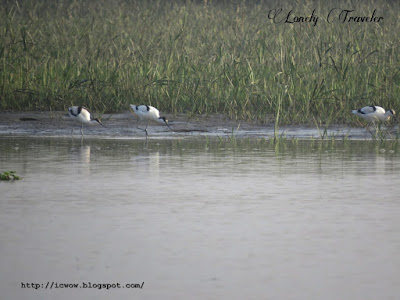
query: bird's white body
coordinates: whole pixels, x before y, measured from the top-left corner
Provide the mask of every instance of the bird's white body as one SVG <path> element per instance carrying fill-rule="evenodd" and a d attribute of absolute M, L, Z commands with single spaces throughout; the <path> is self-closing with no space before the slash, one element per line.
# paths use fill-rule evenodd
<path fill-rule="evenodd" d="M 85 124 L 92 125 L 97 123 L 105 127 L 97 118 L 93 119 L 91 119 L 91 117 L 90 113 L 85 107 L 81 106 L 72 106 L 68 108 L 69 115 L 75 120 L 81 123 L 81 133 L 83 136 L 83 124 Z"/>
<path fill-rule="evenodd" d="M 353 110 L 352 113 L 363 118 L 368 121 L 372 122 L 379 121 L 386 121 L 390 119 L 390 117 L 391 117 L 395 115 L 395 111 L 391 109 L 390 108 L 387 112 L 386 110 L 379 106 L 367 106 L 357 110 Z"/>
<path fill-rule="evenodd" d="M 84 107 L 80 106 L 71 106 L 73 107 L 69 107 L 68 112 L 69 110 L 69 115 L 75 120 L 81 123 L 86 124 L 93 124 L 97 121 L 91 120 L 90 112 Z"/>
<path fill-rule="evenodd" d="M 149 121 L 153 121 L 162 124 L 166 124 L 165 118 L 161 117 L 160 116 L 159 110 L 154 107 L 145 105 L 130 105 L 131 108 L 135 114 L 139 117 L 142 122 L 144 120 Z"/>
<path fill-rule="evenodd" d="M 130 107 L 134 113 L 138 116 L 141 121 L 145 120 L 147 123 L 146 127 L 144 130 L 146 134 L 146 140 L 148 135 L 147 130 L 148 123 L 151 121 L 156 122 L 160 124 L 166 125 L 170 130 L 172 130 L 168 124 L 168 120 L 164 117 L 160 117 L 160 115 L 159 110 L 152 106 L 146 105 L 132 105 L 131 103 Z"/>

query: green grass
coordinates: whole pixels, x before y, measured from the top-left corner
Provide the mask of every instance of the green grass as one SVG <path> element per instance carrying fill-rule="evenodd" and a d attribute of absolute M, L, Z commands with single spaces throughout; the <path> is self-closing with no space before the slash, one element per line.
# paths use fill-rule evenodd
<path fill-rule="evenodd" d="M 16 173 L 17 172 L 13 171 L 5 171 L 0 173 L 0 180 L 19 180 L 22 178 L 14 173 Z"/>
<path fill-rule="evenodd" d="M 275 123 L 276 130 L 282 124 L 326 124 L 339 123 L 356 124 L 356 118 L 351 116 L 351 110 L 367 105 L 377 105 L 398 110 L 400 102 L 400 40 L 397 36 L 400 31 L 399 5 L 393 1 L 372 1 L 367 4 L 356 1 L 308 1 L 298 5 L 295 1 L 225 1 L 110 1 L 102 0 L 74 1 L 27 0 L 23 1 L 4 1 L 0 8 L 0 110 L 64 110 L 71 105 L 83 105 L 100 113 L 127 110 L 130 104 L 150 104 L 169 114 L 185 113 L 189 115 L 219 113 L 240 120 Z M 375 8 L 378 15 L 384 17 L 383 22 L 353 24 L 327 23 L 325 19 L 330 8 L 355 9 L 356 16 L 370 16 Z M 314 8 L 319 19 L 315 27 L 309 24 L 274 24 L 268 17 L 268 11 L 282 6 L 285 14 L 291 9 L 297 16 L 309 16 Z"/>

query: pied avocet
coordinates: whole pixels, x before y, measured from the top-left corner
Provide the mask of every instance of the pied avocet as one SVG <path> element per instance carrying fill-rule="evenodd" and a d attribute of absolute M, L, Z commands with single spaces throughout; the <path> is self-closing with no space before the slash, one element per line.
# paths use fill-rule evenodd
<path fill-rule="evenodd" d="M 91 119 L 90 114 L 90 113 L 85 107 L 81 106 L 72 106 L 68 108 L 69 114 L 73 119 L 81 123 L 81 134 L 83 137 L 83 124 L 87 124 L 91 125 L 97 123 L 104 127 L 105 127 L 97 118 Z"/>
<path fill-rule="evenodd" d="M 171 130 L 173 129 L 169 126 L 168 121 L 165 117 L 160 117 L 160 115 L 159 110 L 154 107 L 146 105 L 133 105 L 131 104 L 130 106 L 133 112 L 138 116 L 141 121 L 144 120 L 148 121 L 147 122 L 146 127 L 144 130 L 146 134 L 146 139 L 148 135 L 147 129 L 148 125 L 150 121 L 158 122 L 157 123 L 165 125 Z"/>
<path fill-rule="evenodd" d="M 357 110 L 352 110 L 352 113 L 363 118 L 368 121 L 372 122 L 379 121 L 387 121 L 392 117 L 395 115 L 395 111 L 391 109 L 385 112 L 385 111 L 386 110 L 379 106 L 367 106 Z"/>

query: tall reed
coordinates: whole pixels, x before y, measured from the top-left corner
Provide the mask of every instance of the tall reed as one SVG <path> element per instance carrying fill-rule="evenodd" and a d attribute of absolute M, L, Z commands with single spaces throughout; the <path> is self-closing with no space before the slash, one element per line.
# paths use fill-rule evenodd
<path fill-rule="evenodd" d="M 400 29 L 398 14 L 400 6 L 396 1 L 374 1 L 367 3 L 333 0 L 327 6 L 325 1 L 306 1 L 302 4 L 292 1 L 190 1 L 115 1 L 95 0 L 81 1 L 19 0 L 3 2 L 0 8 L 0 110 L 64 110 L 71 105 L 82 105 L 104 112 L 114 112 L 128 109 L 130 103 L 151 104 L 168 113 L 208 114 L 220 113 L 236 119 L 284 124 L 346 123 L 355 122 L 350 113 L 351 109 L 374 104 L 395 109 L 400 105 L 400 39 L 396 36 Z M 376 8 L 376 14 L 384 18 L 382 22 L 356 23 L 328 23 L 326 19 L 331 8 L 355 9 L 353 15 L 370 16 Z M 319 20 L 314 27 L 312 23 L 276 24 L 268 17 L 270 10 L 282 7 L 282 17 L 292 10 L 291 16 L 310 16 L 314 8 Z"/>

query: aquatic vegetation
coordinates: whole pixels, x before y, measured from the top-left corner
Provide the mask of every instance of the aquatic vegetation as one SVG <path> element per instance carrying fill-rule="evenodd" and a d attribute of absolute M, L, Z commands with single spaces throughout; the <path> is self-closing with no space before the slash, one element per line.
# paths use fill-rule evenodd
<path fill-rule="evenodd" d="M 329 120 L 323 120 L 325 121 L 323 125 L 322 120 L 317 121 L 315 118 L 316 117 L 313 117 L 316 127 L 319 133 L 321 139 L 323 140 L 324 138 L 328 137 L 328 129 L 331 122 L 331 118 L 327 119 Z M 323 132 L 321 129 L 322 125 L 323 127 Z M 338 132 L 337 134 L 339 134 Z"/>
<path fill-rule="evenodd" d="M 383 128 L 380 123 L 377 123 L 374 129 L 375 130 L 368 129 L 373 141 L 376 143 L 378 143 L 381 148 L 383 148 L 388 145 L 392 145 L 392 147 L 399 144 L 399 129 L 397 130 L 396 135 L 393 135 L 390 130 L 392 129 L 387 127 Z"/>
<path fill-rule="evenodd" d="M 0 180 L 20 180 L 21 178 L 20 176 L 16 175 L 16 172 L 14 171 L 5 171 L 1 173 L 0 174 Z"/>
<path fill-rule="evenodd" d="M 235 129 L 233 126 L 232 129 L 230 136 L 227 132 L 227 136 L 229 140 L 231 143 L 236 145 L 237 139 L 235 135 Z M 238 131 L 240 127 L 240 122 L 238 126 L 237 125 L 236 131 Z"/>
<path fill-rule="evenodd" d="M 0 51 L 1 69 L 0 110 L 64 110 L 73 105 L 84 105 L 97 112 L 114 112 L 128 109 L 131 102 L 139 102 L 154 106 L 169 114 L 187 113 L 189 118 L 197 114 L 221 113 L 235 120 L 242 120 L 275 123 L 276 139 L 279 126 L 285 124 L 314 124 L 314 118 L 319 125 L 336 123 L 359 124 L 351 115 L 352 109 L 370 104 L 396 109 L 400 105 L 399 64 L 400 58 L 399 39 L 393 39 L 393 33 L 400 31 L 397 12 L 400 8 L 398 1 L 376 1 L 354 5 L 349 1 L 332 0 L 327 6 L 316 0 L 299 3 L 276 1 L 181 1 L 75 1 L 25 0 L 22 5 L 17 1 L 5 1 L 0 8 Z M 375 8 L 377 17 L 384 17 L 384 22 L 361 23 L 329 23 L 324 19 L 334 7 L 354 8 L 357 16 L 368 16 Z M 305 23 L 275 24 L 268 17 L 269 12 L 278 6 L 286 13 L 293 9 L 292 15 L 308 15 L 315 9 L 320 21 L 314 25 Z"/>

